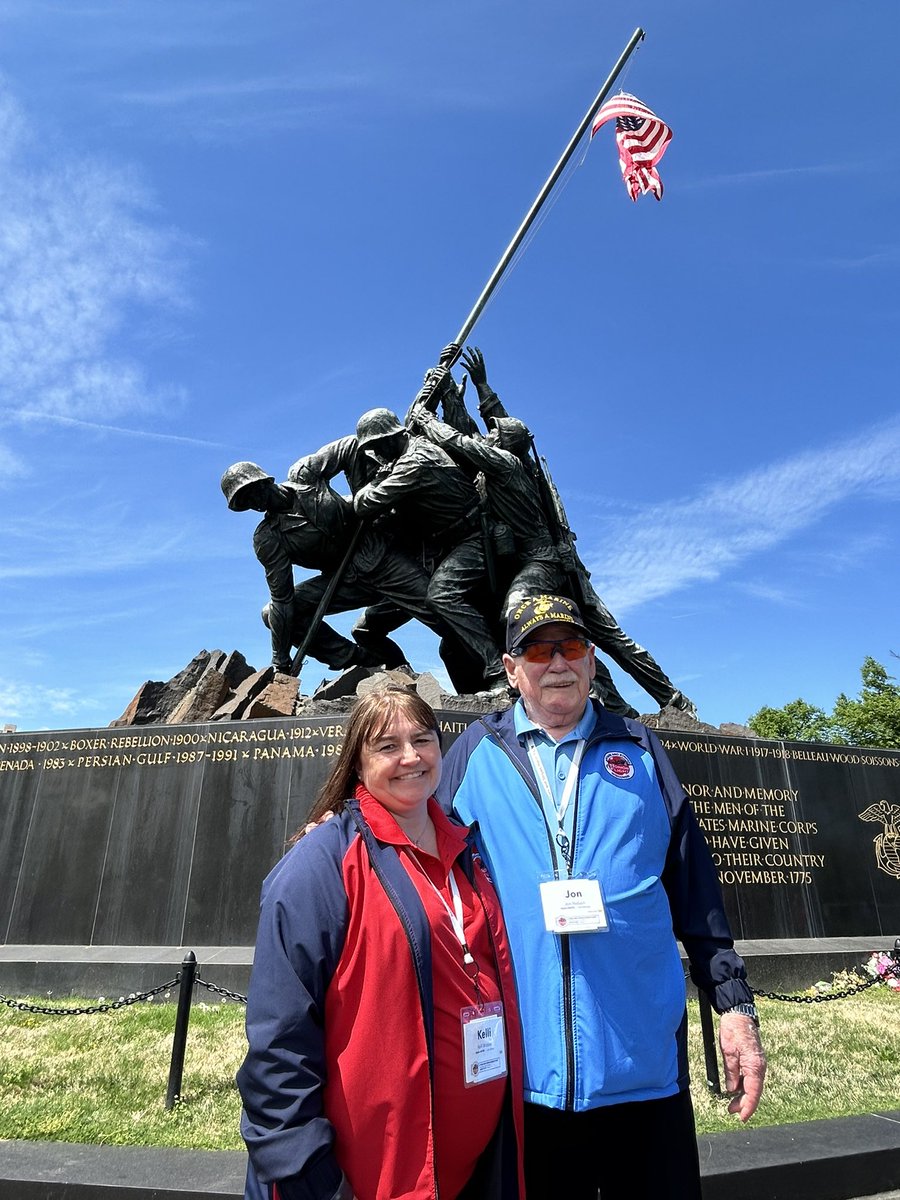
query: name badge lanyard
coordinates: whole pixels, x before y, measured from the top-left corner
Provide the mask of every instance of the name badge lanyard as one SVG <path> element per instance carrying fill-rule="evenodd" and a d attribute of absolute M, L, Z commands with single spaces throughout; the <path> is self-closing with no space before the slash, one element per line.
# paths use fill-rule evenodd
<path fill-rule="evenodd" d="M 552 806 L 557 818 L 557 831 L 555 839 L 563 858 L 567 873 L 571 877 L 573 852 L 569 837 L 565 834 L 564 823 L 567 810 L 578 783 L 581 763 L 586 745 L 586 739 L 579 739 L 576 744 L 563 790 L 562 796 L 558 805 L 533 735 L 529 733 L 526 737 L 528 755 L 540 787 Z"/>
<path fill-rule="evenodd" d="M 473 982 L 476 1000 L 480 1009 L 484 1007 L 478 981 L 480 971 L 468 945 L 464 928 L 462 901 L 452 868 L 448 873 L 447 882 L 453 902 L 452 909 L 444 896 L 434 883 L 414 853 L 412 857 L 418 868 L 446 911 L 456 938 L 463 952 L 463 962 L 466 973 Z"/>

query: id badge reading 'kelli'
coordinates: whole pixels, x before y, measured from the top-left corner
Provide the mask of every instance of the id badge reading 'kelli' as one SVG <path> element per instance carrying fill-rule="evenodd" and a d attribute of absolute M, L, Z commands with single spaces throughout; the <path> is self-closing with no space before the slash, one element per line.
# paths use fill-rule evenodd
<path fill-rule="evenodd" d="M 608 923 L 598 880 L 584 877 L 545 881 L 540 884 L 541 899 L 546 931 L 556 934 L 608 931 Z"/>
<path fill-rule="evenodd" d="M 474 1006 L 461 1009 L 461 1020 L 463 1040 L 464 1082 L 466 1087 L 475 1086 L 505 1076 L 507 1072 L 505 1033 L 502 1001 L 486 1003 L 481 1007 Z"/>

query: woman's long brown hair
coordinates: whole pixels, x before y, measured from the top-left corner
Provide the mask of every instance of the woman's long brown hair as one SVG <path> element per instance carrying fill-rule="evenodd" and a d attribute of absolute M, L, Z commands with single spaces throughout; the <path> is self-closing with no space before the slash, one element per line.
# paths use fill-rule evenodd
<path fill-rule="evenodd" d="M 389 684 L 384 687 L 369 693 L 358 701 L 351 712 L 344 735 L 341 751 L 304 824 L 316 824 L 326 812 L 340 813 L 359 782 L 358 768 L 363 748 L 380 738 L 396 717 L 403 716 L 420 728 L 435 731 L 440 745 L 441 736 L 434 710 L 413 690 L 398 684 Z M 303 826 L 290 839 L 288 844 L 292 845 L 303 836 Z"/>

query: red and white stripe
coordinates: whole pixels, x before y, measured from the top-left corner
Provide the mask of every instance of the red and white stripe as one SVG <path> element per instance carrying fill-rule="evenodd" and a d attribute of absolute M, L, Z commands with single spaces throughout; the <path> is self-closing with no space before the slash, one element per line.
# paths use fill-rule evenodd
<path fill-rule="evenodd" d="M 621 170 L 626 187 L 634 201 L 638 195 L 651 192 L 660 200 L 663 192 L 662 182 L 655 167 L 662 157 L 672 136 L 672 130 L 635 96 L 623 92 L 602 105 L 592 122 L 591 139 L 607 121 L 622 118 L 631 118 L 642 120 L 641 128 L 634 130 L 616 128 L 616 136 Z"/>

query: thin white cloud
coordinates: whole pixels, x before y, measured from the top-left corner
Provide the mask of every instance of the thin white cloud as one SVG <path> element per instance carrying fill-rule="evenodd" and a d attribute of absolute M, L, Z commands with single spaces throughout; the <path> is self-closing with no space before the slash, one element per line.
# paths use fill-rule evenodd
<path fill-rule="evenodd" d="M 10 418 L 23 423 L 49 423 L 136 438 L 193 445 L 208 448 L 225 448 L 223 443 L 180 435 L 163 433 L 147 430 L 133 429 L 92 421 L 87 421 L 52 413 L 44 413 L 21 409 L 15 409 L 9 414 Z M 2 455 L 0 455 L 0 469 L 2 469 Z"/>
<path fill-rule="evenodd" d="M 45 649 L 50 638 L 57 634 L 70 639 L 75 634 L 99 628 L 108 631 L 113 625 L 124 622 L 133 627 L 140 622 L 151 622 L 158 614 L 158 608 L 152 604 L 118 605 L 114 607 L 100 607 L 95 603 L 91 609 L 86 605 L 75 611 L 72 607 L 52 615 L 42 612 L 40 619 L 14 620 L 10 622 L 14 627 L 17 646 L 17 665 L 20 670 L 29 664 L 37 668 L 45 668 L 49 656 Z"/>
<path fill-rule="evenodd" d="M 0 719 L 4 723 L 11 723 L 36 713 L 50 713 L 64 715 L 76 712 L 83 702 L 83 698 L 73 689 L 45 687 L 8 679 L 0 678 Z"/>
<path fill-rule="evenodd" d="M 16 479 L 27 474 L 27 468 L 20 458 L 7 448 L 0 444 L 0 487 L 4 486 Z"/>
<path fill-rule="evenodd" d="M 863 254 L 851 257 L 847 256 L 839 257 L 826 257 L 821 260 L 821 265 L 827 267 L 851 270 L 862 269 L 871 267 L 892 266 L 900 263 L 900 245 L 884 245 Z"/>
<path fill-rule="evenodd" d="M 147 192 L 128 171 L 94 160 L 49 156 L 33 135 L 19 106 L 0 78 L 0 267 L 5 285 L 0 292 L 0 394 L 10 397 L 18 409 L 88 421 L 159 409 L 181 398 L 178 390 L 153 382 L 142 364 L 129 354 L 125 345 L 142 311 L 185 306 L 181 277 L 182 241 L 174 231 L 163 226 Z"/>
<path fill-rule="evenodd" d="M 205 104 L 211 101 L 238 101 L 275 95 L 289 94 L 316 98 L 322 95 L 342 95 L 363 85 L 366 81 L 359 75 L 338 73 L 313 77 L 305 73 L 299 76 L 277 75 L 239 79 L 221 79 L 191 80 L 184 83 L 149 89 L 126 91 L 116 97 L 121 102 L 157 107 L 175 107 L 183 105 Z"/>
<path fill-rule="evenodd" d="M 792 177 L 855 175 L 863 177 L 873 168 L 874 164 L 862 164 L 858 162 L 843 161 L 834 163 L 800 164 L 784 167 L 776 167 L 717 175 L 704 176 L 701 178 L 685 179 L 679 182 L 679 189 L 683 191 L 702 189 L 718 186 L 743 186 L 749 184 L 783 180 Z"/>
<path fill-rule="evenodd" d="M 176 555 L 179 543 L 178 535 L 173 535 L 164 543 L 156 544 L 150 532 L 134 542 L 106 548 L 89 544 L 84 546 L 84 557 L 68 560 L 63 557 L 37 560 L 21 564 L 0 564 L 0 580 L 26 580 L 51 579 L 75 576 L 79 577 L 101 573 L 116 573 L 149 565 L 170 563 L 183 555 Z"/>
<path fill-rule="evenodd" d="M 168 567 L 185 562 L 246 560 L 248 549 L 246 542 L 212 536 L 200 516 L 135 522 L 131 497 L 107 498 L 101 481 L 92 491 L 58 493 L 51 490 L 49 502 L 6 515 L 3 528 L 4 537 L 0 542 L 0 581 L 33 580 L 110 575 L 121 577 L 123 573 L 148 567 Z M 248 539 L 254 524 L 248 523 Z M 84 513 L 90 513 L 90 521 L 83 518 Z"/>
<path fill-rule="evenodd" d="M 120 113 L 166 109 L 166 137 L 177 135 L 211 143 L 241 140 L 265 134 L 277 134 L 305 129 L 344 128 L 349 120 L 357 127 L 378 120 L 378 111 L 407 105 L 410 90 L 416 90 L 407 74 L 398 82 L 398 71 L 385 71 L 381 73 L 340 73 L 319 77 L 305 73 L 295 78 L 286 76 L 176 83 L 164 87 L 127 90 L 108 97 Z M 427 106 L 433 111 L 481 111 L 497 109 L 496 97 L 471 88 L 441 89 L 430 87 L 417 89 L 419 108 Z M 159 136 L 159 127 L 154 125 L 154 136 Z"/>
<path fill-rule="evenodd" d="M 801 608 L 805 605 L 804 601 L 789 589 L 766 582 L 756 580 L 740 581 L 734 585 L 737 590 L 757 599 L 785 608 Z"/>
<path fill-rule="evenodd" d="M 247 0 L 215 0 L 214 5 L 194 4 L 123 4 L 117 0 L 109 0 L 105 3 L 79 3 L 75 0 L 0 0 L 0 20 L 13 24 L 19 21 L 33 31 L 42 20 L 52 23 L 54 31 L 64 26 L 67 45 L 82 51 L 116 52 L 119 57 L 139 51 L 193 48 L 204 49 L 247 45 L 246 22 L 242 22 L 248 11 Z"/>
<path fill-rule="evenodd" d="M 604 534 L 604 544 L 616 547 L 607 557 L 596 556 L 591 565 L 602 594 L 617 614 L 643 602 L 671 594 L 694 583 L 717 581 L 754 555 L 777 546 L 820 521 L 829 511 L 852 497 L 869 493 L 894 499 L 900 482 L 900 418 L 874 427 L 856 437 L 764 467 L 733 480 L 716 483 L 697 496 L 652 507 L 614 523 Z"/>

